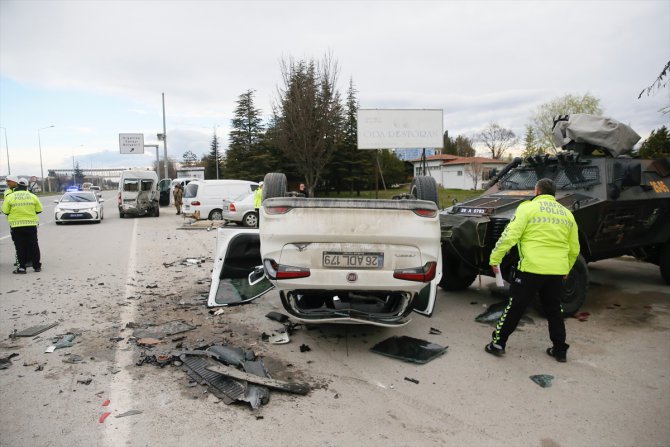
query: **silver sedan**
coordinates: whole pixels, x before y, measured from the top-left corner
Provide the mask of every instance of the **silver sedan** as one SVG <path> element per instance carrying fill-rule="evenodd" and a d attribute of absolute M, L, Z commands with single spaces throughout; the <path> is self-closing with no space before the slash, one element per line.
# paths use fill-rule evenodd
<path fill-rule="evenodd" d="M 238 197 L 230 201 L 226 200 L 223 201 L 222 214 L 222 219 L 229 222 L 233 222 L 239 225 L 247 227 L 258 227 L 258 217 L 254 205 L 254 192 L 250 193 L 245 193 Z"/>
<path fill-rule="evenodd" d="M 57 204 L 55 208 L 55 220 L 56 224 L 61 224 L 67 222 L 86 222 L 84 221 L 99 223 L 104 219 L 103 206 L 104 199 L 98 198 L 95 192 L 87 191 L 80 191 L 78 192 L 66 192 L 60 199 L 55 201 Z"/>

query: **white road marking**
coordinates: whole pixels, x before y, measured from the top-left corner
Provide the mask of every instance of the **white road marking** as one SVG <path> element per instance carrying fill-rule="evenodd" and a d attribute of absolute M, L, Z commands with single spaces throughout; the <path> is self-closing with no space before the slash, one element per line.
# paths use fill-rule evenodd
<path fill-rule="evenodd" d="M 136 409 L 133 397 L 131 370 L 133 363 L 133 350 L 129 349 L 125 343 L 118 343 L 115 355 L 114 368 L 122 370 L 112 376 L 109 398 L 111 402 L 109 406 L 100 408 L 100 415 L 107 411 L 112 413 L 105 421 L 105 446 L 114 447 L 129 445 L 130 439 L 130 430 L 133 418 L 114 419 L 114 413 L 119 414 L 132 409 Z M 137 230 L 139 219 L 134 219 L 127 268 L 124 300 L 136 294 L 134 289 L 133 278 L 135 274 L 137 261 L 136 254 Z M 120 322 L 123 328 L 129 322 L 134 321 L 137 309 L 136 301 L 131 300 L 131 305 L 121 307 Z"/>

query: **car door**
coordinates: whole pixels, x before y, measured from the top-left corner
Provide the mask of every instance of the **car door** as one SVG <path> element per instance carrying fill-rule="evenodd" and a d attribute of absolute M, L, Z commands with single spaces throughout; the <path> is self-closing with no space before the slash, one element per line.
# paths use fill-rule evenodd
<path fill-rule="evenodd" d="M 171 184 L 172 180 L 168 178 L 160 179 L 159 186 L 159 194 L 160 192 L 159 201 L 159 206 L 167 206 L 170 204 Z"/>
<path fill-rule="evenodd" d="M 208 307 L 228 306 L 246 303 L 256 299 L 268 292 L 274 287 L 264 275 L 260 252 L 259 229 L 242 229 L 222 228 L 217 231 L 217 241 L 211 285 L 208 300 Z"/>
<path fill-rule="evenodd" d="M 430 283 L 424 287 L 414 301 L 413 300 L 414 311 L 420 314 L 430 317 L 434 309 L 439 282 L 441 281 L 442 275 L 442 261 L 441 250 L 437 258 L 437 269 L 435 278 Z"/>

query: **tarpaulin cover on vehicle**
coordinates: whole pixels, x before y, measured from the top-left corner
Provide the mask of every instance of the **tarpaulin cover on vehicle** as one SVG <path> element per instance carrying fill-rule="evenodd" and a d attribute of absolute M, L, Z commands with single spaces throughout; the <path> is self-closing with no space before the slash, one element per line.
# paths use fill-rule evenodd
<path fill-rule="evenodd" d="M 586 114 L 573 114 L 560 116 L 554 119 L 553 135 L 556 145 L 562 147 L 573 141 L 577 143 L 586 143 L 606 149 L 614 157 L 629 152 L 641 138 L 631 127 L 611 118 Z"/>

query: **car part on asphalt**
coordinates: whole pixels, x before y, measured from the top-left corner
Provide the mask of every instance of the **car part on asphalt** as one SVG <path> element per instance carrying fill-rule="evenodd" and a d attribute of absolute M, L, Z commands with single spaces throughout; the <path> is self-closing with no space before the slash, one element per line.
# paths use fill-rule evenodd
<path fill-rule="evenodd" d="M 423 340 L 407 336 L 393 336 L 378 343 L 370 349 L 371 351 L 379 354 L 413 363 L 424 364 L 432 360 L 445 353 L 448 347 L 443 346 Z"/>
<path fill-rule="evenodd" d="M 209 371 L 213 371 L 218 373 L 238 380 L 242 380 L 270 388 L 295 394 L 304 395 L 308 394 L 310 390 L 310 386 L 304 383 L 288 382 L 273 379 L 259 376 L 247 373 L 226 365 L 218 364 L 220 365 L 211 366 L 207 368 Z"/>
<path fill-rule="evenodd" d="M 33 326 L 13 334 L 16 337 L 31 337 L 39 334 L 58 325 L 60 323 L 56 322 L 50 324 Z"/>
<path fill-rule="evenodd" d="M 546 388 L 551 387 L 553 381 L 555 377 L 551 375 L 543 374 L 539 375 L 535 375 L 529 376 L 530 379 L 537 384 L 543 388 Z"/>
<path fill-rule="evenodd" d="M 45 350 L 45 353 L 49 353 L 53 352 L 57 349 L 70 347 L 74 346 L 74 342 L 75 334 L 69 333 L 61 337 L 57 342 L 50 346 Z"/>

